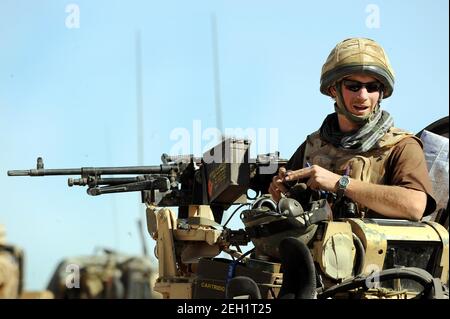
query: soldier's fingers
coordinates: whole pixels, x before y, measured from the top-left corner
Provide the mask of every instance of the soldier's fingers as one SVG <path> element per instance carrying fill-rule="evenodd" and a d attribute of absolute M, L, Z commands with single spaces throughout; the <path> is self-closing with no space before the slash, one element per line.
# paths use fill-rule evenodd
<path fill-rule="evenodd" d="M 270 193 L 272 197 L 273 200 L 277 202 L 281 199 L 281 193 L 278 191 L 271 190 Z"/>
<path fill-rule="evenodd" d="M 277 183 L 277 187 L 280 192 L 284 194 L 285 193 L 289 190 L 288 189 L 281 181 L 281 179 L 279 183 Z"/>
<path fill-rule="evenodd" d="M 307 186 L 311 189 L 315 190 L 319 190 L 320 188 L 320 184 L 317 183 L 313 178 L 309 178 L 306 184 L 307 184 Z"/>
<path fill-rule="evenodd" d="M 292 181 L 304 178 L 310 177 L 312 173 L 312 170 L 309 168 L 303 168 L 305 169 L 301 169 L 294 171 L 288 171 L 284 179 L 286 181 Z"/>
<path fill-rule="evenodd" d="M 280 186 L 281 184 L 282 186 L 283 180 L 283 179 L 278 176 L 273 176 L 272 181 L 272 185 L 273 183 L 275 188 L 276 188 Z"/>
<path fill-rule="evenodd" d="M 279 176 L 276 175 L 272 177 L 272 183 L 274 183 L 274 184 L 278 182 L 276 181 L 280 179 Z"/>
<path fill-rule="evenodd" d="M 273 195 L 277 195 L 275 194 L 280 193 L 280 191 L 278 189 L 277 185 L 275 183 L 271 183 L 269 187 L 269 192 Z"/>
<path fill-rule="evenodd" d="M 313 178 L 312 180 L 311 178 L 307 180 L 306 184 L 308 187 L 309 188 L 313 189 Z"/>
<path fill-rule="evenodd" d="M 278 194 L 283 193 L 287 192 L 287 188 L 282 184 L 282 180 L 280 179 L 274 179 L 274 181 L 270 184 L 269 188 L 269 192 L 273 195 L 275 194 L 280 195 Z"/>
<path fill-rule="evenodd" d="M 269 185 L 268 192 L 273 195 L 274 189 L 274 184 L 272 183 Z"/>

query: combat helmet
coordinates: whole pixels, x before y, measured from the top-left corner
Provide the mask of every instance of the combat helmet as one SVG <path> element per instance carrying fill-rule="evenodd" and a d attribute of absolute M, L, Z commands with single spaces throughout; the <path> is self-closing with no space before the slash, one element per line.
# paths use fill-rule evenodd
<path fill-rule="evenodd" d="M 387 55 L 384 50 L 378 43 L 373 40 L 365 38 L 350 38 L 344 40 L 336 45 L 329 55 L 322 69 L 320 81 L 320 92 L 331 97 L 330 88 L 347 76 L 360 73 L 372 76 L 383 84 L 382 92 L 380 92 L 380 99 L 387 98 L 392 94 L 394 87 L 394 80 L 395 76 Z M 345 114 L 347 110 L 343 106 L 341 88 L 337 86 L 338 97 L 337 98 L 337 111 Z M 367 119 L 354 116 L 350 116 L 352 120 L 359 122 L 369 120 Z M 378 111 L 378 107 L 374 110 Z"/>

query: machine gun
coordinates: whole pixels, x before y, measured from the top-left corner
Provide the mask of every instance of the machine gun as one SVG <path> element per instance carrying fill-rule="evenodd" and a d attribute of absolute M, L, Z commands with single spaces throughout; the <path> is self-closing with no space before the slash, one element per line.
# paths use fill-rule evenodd
<path fill-rule="evenodd" d="M 271 181 L 271 174 L 275 173 L 279 166 L 285 164 L 287 160 L 279 159 L 279 152 L 260 155 L 255 159 L 249 159 L 249 141 L 245 140 L 227 139 L 205 153 L 201 159 L 192 155 L 170 156 L 166 154 L 161 155 L 162 164 L 151 166 L 108 167 L 91 167 L 60 169 L 45 169 L 42 157 L 37 158 L 36 169 L 22 170 L 8 170 L 8 176 L 39 176 L 62 175 L 79 175 L 79 178 L 68 178 L 68 186 L 87 186 L 87 193 L 92 196 L 115 193 L 140 191 L 142 195 L 142 202 L 151 205 L 162 207 L 171 207 L 175 206 L 179 208 L 179 217 L 184 218 L 188 215 L 189 205 L 210 205 L 213 211 L 215 221 L 220 223 L 224 210 L 229 208 L 233 204 L 243 204 L 246 200 L 245 196 L 248 189 L 252 189 L 258 194 L 266 191 Z M 117 177 L 106 177 L 110 175 L 130 175 L 137 174 L 137 176 Z"/>

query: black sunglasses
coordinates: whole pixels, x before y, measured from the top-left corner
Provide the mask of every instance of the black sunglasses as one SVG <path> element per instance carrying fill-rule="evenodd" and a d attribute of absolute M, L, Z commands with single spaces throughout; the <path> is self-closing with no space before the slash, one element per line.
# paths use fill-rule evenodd
<path fill-rule="evenodd" d="M 381 83 L 376 81 L 374 82 L 363 83 L 355 80 L 343 80 L 343 84 L 345 88 L 353 92 L 358 92 L 362 87 L 366 88 L 368 93 L 371 93 L 379 91 L 382 87 Z"/>

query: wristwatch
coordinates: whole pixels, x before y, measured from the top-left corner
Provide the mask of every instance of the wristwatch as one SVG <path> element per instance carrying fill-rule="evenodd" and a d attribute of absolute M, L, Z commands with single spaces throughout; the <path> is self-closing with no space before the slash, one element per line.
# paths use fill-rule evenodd
<path fill-rule="evenodd" d="M 349 176 L 345 174 L 339 178 L 337 185 L 337 200 L 341 200 L 344 195 L 345 191 L 348 186 L 350 182 Z"/>

